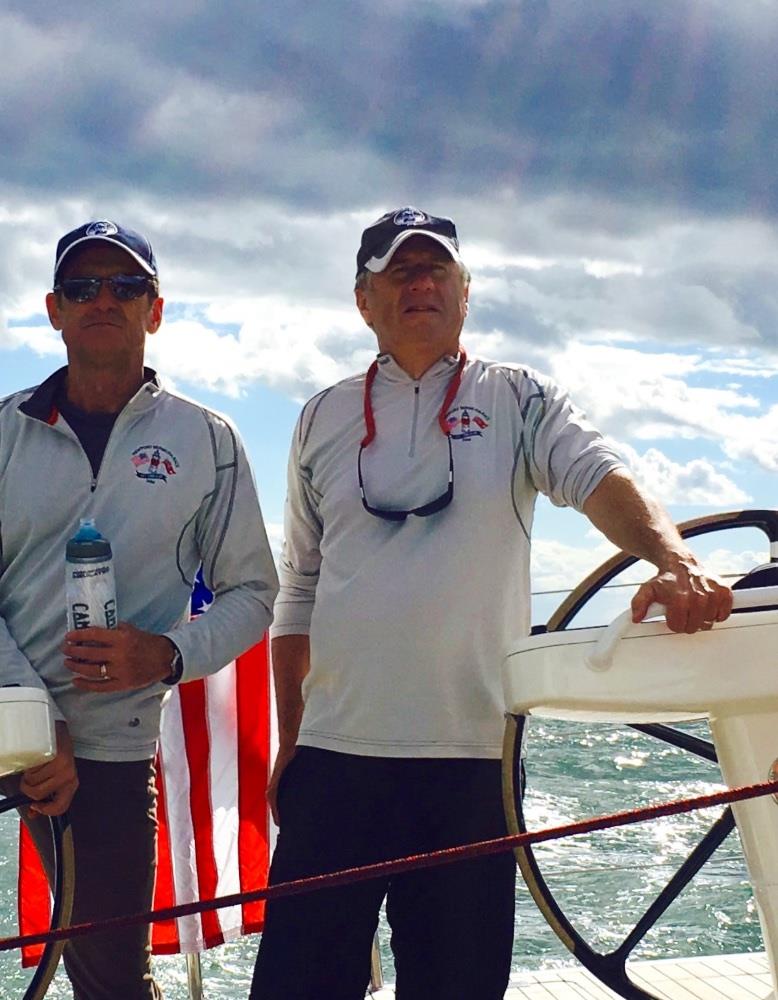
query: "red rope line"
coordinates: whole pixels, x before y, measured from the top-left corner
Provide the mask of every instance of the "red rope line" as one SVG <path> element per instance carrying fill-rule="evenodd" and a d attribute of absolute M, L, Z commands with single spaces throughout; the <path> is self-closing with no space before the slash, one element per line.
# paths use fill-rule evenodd
<path fill-rule="evenodd" d="M 415 870 L 440 866 L 458 861 L 496 854 L 533 844 L 646 821 L 778 793 L 778 780 L 685 799 L 672 801 L 552 827 L 410 856 L 403 858 L 280 883 L 257 890 L 155 910 L 140 914 L 115 917 L 94 923 L 84 923 L 43 933 L 0 938 L 0 953 L 25 946 L 78 937 L 91 933 L 175 918 L 261 900 L 275 899 Z"/>

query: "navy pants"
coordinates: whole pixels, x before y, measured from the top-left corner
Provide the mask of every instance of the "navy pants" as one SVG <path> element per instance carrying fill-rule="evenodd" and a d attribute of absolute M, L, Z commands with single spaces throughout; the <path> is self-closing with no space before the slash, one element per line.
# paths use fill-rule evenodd
<path fill-rule="evenodd" d="M 515 866 L 511 852 L 269 902 L 250 997 L 259 1000 L 363 1000 L 369 980 L 371 947 L 382 899 L 386 896 L 398 1000 L 427 1000 L 434 995 L 453 1000 L 502 1000 L 509 978 L 513 937 Z M 269 878 L 273 883 L 501 836 L 507 833 L 502 809 L 500 760 L 400 759 L 361 757 L 302 747 L 283 774 L 279 792 L 280 832 Z"/>

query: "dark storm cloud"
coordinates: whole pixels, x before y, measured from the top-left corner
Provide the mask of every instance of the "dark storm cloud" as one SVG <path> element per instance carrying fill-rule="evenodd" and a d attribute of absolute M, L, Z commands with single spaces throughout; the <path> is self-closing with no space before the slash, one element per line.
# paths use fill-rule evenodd
<path fill-rule="evenodd" d="M 769 4 L 690 0 L 649 4 L 635 0 L 532 2 L 398 2 L 383 6 L 363 0 L 316 4 L 295 0 L 277 6 L 252 2 L 133 4 L 132 18 L 117 19 L 117 5 L 74 0 L 65 7 L 38 0 L 6 2 L 0 28 L 4 72 L 1 80 L 0 171 L 5 180 L 62 191 L 82 191 L 90 185 L 134 185 L 159 194 L 186 191 L 198 197 L 254 196 L 329 211 L 407 194 L 481 198 L 506 187 L 528 198 L 552 192 L 591 192 L 634 203 L 674 204 L 714 212 L 775 211 L 776 113 L 778 12 Z"/>
<path fill-rule="evenodd" d="M 649 275 L 625 273 L 596 277 L 581 266 L 555 264 L 538 269 L 517 267 L 487 268 L 477 273 L 471 296 L 470 328 L 482 334 L 502 333 L 508 353 L 527 361 L 529 355 L 547 359 L 570 341 L 626 337 L 667 344 L 676 350 L 704 343 L 711 347 L 733 348 L 737 346 L 767 349 L 776 348 L 775 336 L 767 303 L 760 305 L 763 290 L 758 277 L 742 276 L 745 281 L 753 283 L 754 306 L 736 309 L 736 298 L 743 290 L 712 279 L 711 274 L 675 272 L 669 269 Z"/>
<path fill-rule="evenodd" d="M 237 325 L 266 299 L 351 310 L 355 251 L 362 227 L 385 210 L 408 203 L 455 218 L 475 278 L 468 331 L 499 347 L 500 355 L 540 366 L 573 338 L 615 334 L 679 345 L 776 349 L 775 234 L 769 231 L 776 206 L 774 94 L 778 83 L 778 7 L 755 0 L 544 2 L 457 0 L 396 0 L 389 6 L 361 0 L 271 4 L 171 0 L 163 6 L 139 0 L 128 17 L 116 3 L 5 0 L 0 13 L 0 208 L 0 307 L 17 320 L 40 313 L 57 236 L 88 218 L 113 217 L 149 235 L 160 259 L 163 288 L 170 301 L 218 305 L 251 301 Z M 355 310 L 350 333 L 339 320 L 320 341 L 323 355 L 341 362 L 364 331 Z M 595 277 L 589 261 L 616 265 Z M 524 267 L 514 259 L 530 257 L 543 266 Z"/>
<path fill-rule="evenodd" d="M 749 269 L 744 262 L 735 262 L 726 268 L 721 264 L 714 266 L 698 265 L 680 273 L 678 277 L 685 285 L 705 288 L 721 302 L 726 304 L 735 320 L 745 328 L 753 330 L 762 347 L 775 351 L 778 347 L 778 290 L 775 270 L 758 264 Z"/>

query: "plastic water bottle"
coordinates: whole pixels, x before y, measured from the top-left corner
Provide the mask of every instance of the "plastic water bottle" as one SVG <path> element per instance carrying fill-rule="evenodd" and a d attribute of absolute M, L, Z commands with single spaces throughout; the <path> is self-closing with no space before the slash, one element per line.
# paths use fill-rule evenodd
<path fill-rule="evenodd" d="M 115 628 L 117 624 L 117 609 L 111 545 L 98 531 L 92 518 L 82 518 L 76 535 L 66 543 L 66 595 L 68 630 L 91 627 Z"/>

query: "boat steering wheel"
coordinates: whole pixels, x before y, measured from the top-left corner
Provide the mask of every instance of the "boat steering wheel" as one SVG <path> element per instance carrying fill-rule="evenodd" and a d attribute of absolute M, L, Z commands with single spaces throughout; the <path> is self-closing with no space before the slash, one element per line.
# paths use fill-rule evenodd
<path fill-rule="evenodd" d="M 54 851 L 55 880 L 50 931 L 69 925 L 72 911 L 75 873 L 72 833 L 67 813 L 49 818 Z M 63 940 L 46 943 L 35 972 L 23 996 L 23 1000 L 43 1000 L 56 971 L 65 944 Z M 19 794 L 0 799 L 0 813 L 29 804 L 31 800 L 26 795 Z"/>
<path fill-rule="evenodd" d="M 545 880 L 531 846 L 514 849 L 517 865 L 536 904 L 549 925 L 568 950 L 599 980 L 626 1000 L 659 1000 L 656 995 L 637 985 L 628 975 L 626 963 L 636 946 L 734 828 L 732 809 L 726 808 L 631 929 L 618 947 L 609 952 L 597 952 L 575 928 L 558 903 Z M 701 517 L 678 525 L 681 535 L 686 538 L 738 527 L 756 527 L 763 531 L 771 544 L 771 564 L 756 569 L 739 581 L 733 589 L 762 586 L 778 582 L 778 557 L 773 543 L 778 542 L 778 510 L 755 510 L 731 512 Z M 527 734 L 527 716 L 508 714 L 506 724 L 503 754 L 503 795 L 507 824 L 511 835 L 527 832 L 522 803 L 523 752 Z M 573 590 L 540 631 L 556 631 L 565 629 L 591 598 L 615 577 L 640 560 L 618 553 L 595 570 Z M 664 724 L 632 724 L 632 728 L 712 762 L 718 761 L 713 743 Z"/>

